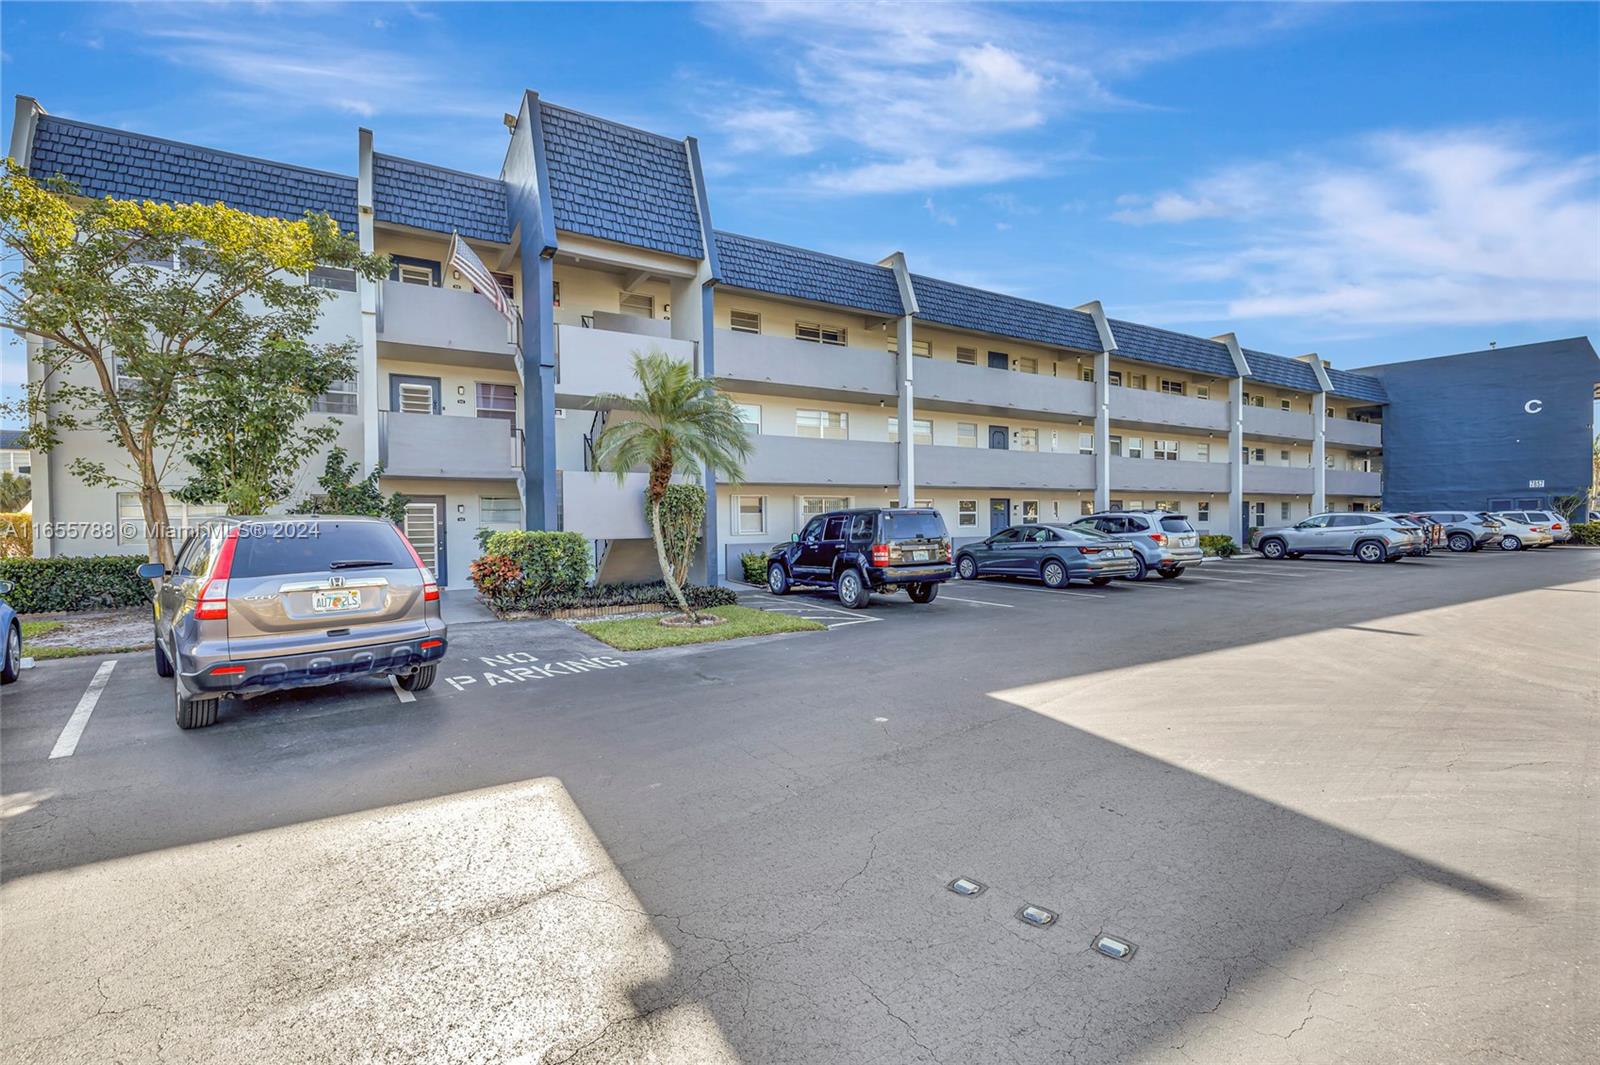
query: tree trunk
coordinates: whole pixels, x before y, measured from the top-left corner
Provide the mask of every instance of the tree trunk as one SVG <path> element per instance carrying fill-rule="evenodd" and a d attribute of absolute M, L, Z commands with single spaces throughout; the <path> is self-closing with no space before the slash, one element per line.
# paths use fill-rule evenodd
<path fill-rule="evenodd" d="M 164 493 L 148 471 L 143 474 L 140 489 L 140 497 L 145 526 L 145 535 L 149 561 L 163 563 L 169 571 L 173 568 L 174 551 Z"/>
<path fill-rule="evenodd" d="M 698 613 L 691 609 L 673 573 L 673 568 L 668 559 L 661 528 L 660 515 L 661 500 L 654 497 L 651 501 L 651 519 L 652 535 L 664 581 L 677 603 L 681 613 L 698 621 Z"/>

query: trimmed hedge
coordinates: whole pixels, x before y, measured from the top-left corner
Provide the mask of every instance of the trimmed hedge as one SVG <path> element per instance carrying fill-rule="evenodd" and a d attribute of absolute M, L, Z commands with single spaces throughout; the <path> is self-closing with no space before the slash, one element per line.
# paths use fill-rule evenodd
<path fill-rule="evenodd" d="M 489 537 L 486 546 L 486 556 L 502 556 L 511 560 L 520 569 L 520 579 L 504 591 L 517 597 L 536 597 L 550 595 L 575 595 L 583 590 L 590 577 L 592 554 L 591 542 L 578 532 L 506 530 Z"/>
<path fill-rule="evenodd" d="M 1199 543 L 1205 555 L 1226 558 L 1234 555 L 1238 552 L 1238 547 L 1231 536 L 1223 534 L 1202 534 L 1199 538 Z"/>
<path fill-rule="evenodd" d="M 739 555 L 743 571 L 743 578 L 748 583 L 756 585 L 764 585 L 766 581 L 766 575 L 768 555 L 763 552 L 746 552 Z"/>
<path fill-rule="evenodd" d="M 549 594 L 541 596 L 522 596 L 489 602 L 490 606 L 502 614 L 511 613 L 547 614 L 562 610 L 656 606 L 675 607 L 676 603 L 663 581 L 644 584 L 611 584 L 588 587 L 575 594 Z M 737 596 L 729 588 L 683 585 L 682 590 L 687 601 L 694 609 L 737 604 Z"/>
<path fill-rule="evenodd" d="M 149 560 L 143 555 L 110 556 L 0 559 L 0 580 L 12 581 L 14 588 L 5 598 L 18 613 L 64 612 L 147 605 L 152 585 L 137 576 L 137 567 Z"/>
<path fill-rule="evenodd" d="M 1572 542 L 1587 545 L 1600 546 L 1600 522 L 1586 522 L 1572 523 L 1571 528 L 1573 535 Z"/>

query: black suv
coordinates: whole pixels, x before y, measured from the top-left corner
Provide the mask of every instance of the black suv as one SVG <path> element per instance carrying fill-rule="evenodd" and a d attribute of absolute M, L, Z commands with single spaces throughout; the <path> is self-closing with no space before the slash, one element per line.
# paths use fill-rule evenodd
<path fill-rule="evenodd" d="M 832 587 L 845 607 L 858 609 L 868 605 L 872 591 L 889 592 L 904 584 L 913 603 L 927 603 L 936 598 L 939 583 L 952 578 L 952 544 L 941 516 L 932 509 L 872 509 L 834 511 L 811 518 L 801 533 L 770 550 L 767 565 L 768 587 L 779 596 L 798 586 Z"/>

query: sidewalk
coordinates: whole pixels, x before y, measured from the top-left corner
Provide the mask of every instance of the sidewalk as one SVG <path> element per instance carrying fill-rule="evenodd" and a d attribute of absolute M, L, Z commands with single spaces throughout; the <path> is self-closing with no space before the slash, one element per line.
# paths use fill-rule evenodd
<path fill-rule="evenodd" d="M 498 619 L 477 597 L 476 593 L 472 588 L 464 589 L 441 589 L 441 616 L 447 625 L 465 625 L 497 621 Z"/>

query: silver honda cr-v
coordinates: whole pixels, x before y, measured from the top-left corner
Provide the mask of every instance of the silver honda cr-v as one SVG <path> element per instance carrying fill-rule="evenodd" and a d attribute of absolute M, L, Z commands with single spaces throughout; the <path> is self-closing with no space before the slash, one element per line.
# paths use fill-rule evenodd
<path fill-rule="evenodd" d="M 154 655 L 157 674 L 174 678 L 177 725 L 186 729 L 212 725 L 222 698 L 244 698 L 275 690 L 325 684 L 363 675 L 394 676 L 402 688 L 415 691 L 431 686 L 448 641 L 435 579 L 398 529 L 386 520 L 360 517 L 221 518 L 198 526 L 180 548 L 170 574 L 160 562 L 141 565 L 139 575 L 156 581 Z"/>

